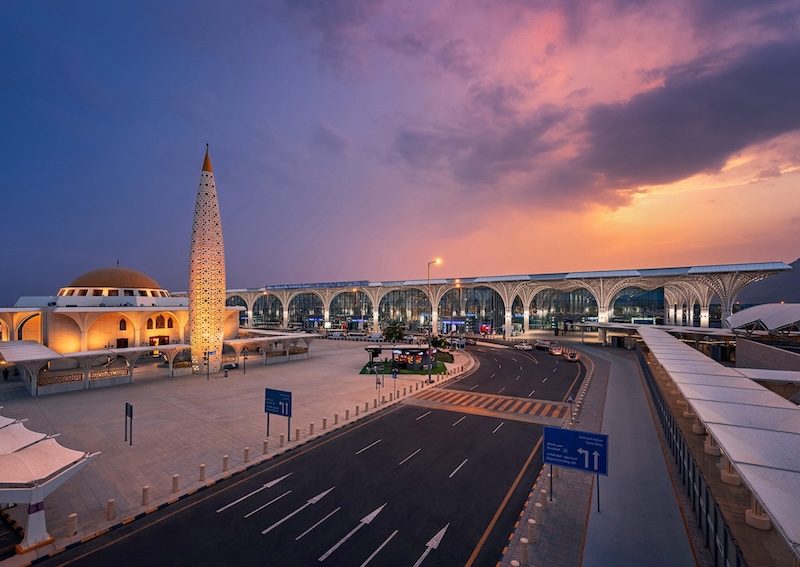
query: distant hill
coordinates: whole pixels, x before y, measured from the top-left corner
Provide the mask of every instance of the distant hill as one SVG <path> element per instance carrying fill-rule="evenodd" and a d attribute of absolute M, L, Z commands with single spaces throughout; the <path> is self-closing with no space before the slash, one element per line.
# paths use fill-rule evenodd
<path fill-rule="evenodd" d="M 800 303 L 800 258 L 790 264 L 793 268 L 790 272 L 772 276 L 748 286 L 744 291 L 740 293 L 737 299 L 741 304 L 753 304 L 776 303 L 783 301 L 787 303 Z"/>

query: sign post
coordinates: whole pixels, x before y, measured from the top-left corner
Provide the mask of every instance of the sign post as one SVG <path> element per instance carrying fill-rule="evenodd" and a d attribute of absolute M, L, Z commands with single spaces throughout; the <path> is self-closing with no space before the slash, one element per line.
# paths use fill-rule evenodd
<path fill-rule="evenodd" d="M 288 417 L 287 428 L 287 439 L 291 440 L 292 392 L 285 391 L 267 388 L 265 390 L 265 412 L 267 415 L 267 435 L 269 438 L 270 430 L 270 423 L 269 418 L 271 414 Z"/>
<path fill-rule="evenodd" d="M 125 441 L 128 441 L 132 447 L 133 425 L 133 405 L 127 402 L 125 404 Z"/>
<path fill-rule="evenodd" d="M 392 368 L 393 390 L 393 397 L 396 401 L 397 397 L 397 388 L 396 383 L 398 375 L 398 370 L 396 367 Z"/>
<path fill-rule="evenodd" d="M 599 495 L 599 475 L 608 476 L 608 436 L 603 434 L 551 427 L 544 427 L 543 462 L 551 465 L 551 487 L 550 494 L 552 498 L 552 466 L 556 465 L 583 471 L 596 475 L 597 497 L 597 511 L 600 512 Z"/>

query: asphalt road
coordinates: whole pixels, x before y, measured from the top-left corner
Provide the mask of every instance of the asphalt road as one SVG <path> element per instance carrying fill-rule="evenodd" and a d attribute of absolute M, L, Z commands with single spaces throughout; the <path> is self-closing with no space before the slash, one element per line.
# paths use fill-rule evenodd
<path fill-rule="evenodd" d="M 454 389 L 466 390 L 474 392 L 561 402 L 565 401 L 568 391 L 574 394 L 578 391 L 584 373 L 582 364 L 566 361 L 563 357 L 550 355 L 546 350 L 523 351 L 509 348 L 474 346 L 468 348 L 470 353 L 477 357 L 481 365 L 473 374 L 447 387 Z"/>
<path fill-rule="evenodd" d="M 471 560 L 477 565 L 495 565 L 541 465 L 541 425 L 399 405 L 200 492 L 166 508 L 49 559 L 45 564 L 114 565 L 366 565 L 465 565 Z M 475 390 L 494 392 L 505 384 L 512 396 L 530 386 L 519 383 L 539 380 L 550 372 L 542 391 L 561 401 L 579 365 L 549 360 L 547 353 L 533 353 L 543 360 L 538 365 L 518 351 L 478 347 L 472 351 L 481 361 L 481 367 L 464 385 L 480 384 Z"/>

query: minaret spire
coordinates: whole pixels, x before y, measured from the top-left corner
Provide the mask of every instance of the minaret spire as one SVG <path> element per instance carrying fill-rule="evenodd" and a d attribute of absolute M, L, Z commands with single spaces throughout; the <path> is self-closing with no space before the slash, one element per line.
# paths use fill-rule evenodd
<path fill-rule="evenodd" d="M 198 371 L 205 371 L 207 363 L 209 372 L 216 372 L 221 368 L 226 294 L 224 246 L 219 208 L 213 171 L 207 146 L 196 198 L 191 242 L 189 284 L 189 322 L 190 338 L 193 367 Z"/>

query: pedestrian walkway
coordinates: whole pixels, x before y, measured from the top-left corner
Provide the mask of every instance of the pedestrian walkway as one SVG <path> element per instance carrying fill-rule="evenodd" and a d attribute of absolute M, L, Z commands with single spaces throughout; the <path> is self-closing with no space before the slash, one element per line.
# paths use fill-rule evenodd
<path fill-rule="evenodd" d="M 428 404 L 420 404 L 419 402 L 431 402 L 439 409 L 458 411 L 469 409 L 482 410 L 481 415 L 499 416 L 522 421 L 537 422 L 543 422 L 548 423 L 552 420 L 562 420 L 567 414 L 569 410 L 568 404 L 559 403 L 543 400 L 466 392 L 458 390 L 436 388 L 419 393 L 412 398 L 407 399 L 405 403 L 432 407 Z"/>

